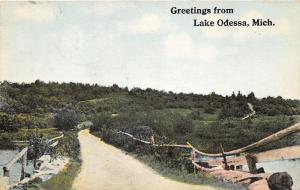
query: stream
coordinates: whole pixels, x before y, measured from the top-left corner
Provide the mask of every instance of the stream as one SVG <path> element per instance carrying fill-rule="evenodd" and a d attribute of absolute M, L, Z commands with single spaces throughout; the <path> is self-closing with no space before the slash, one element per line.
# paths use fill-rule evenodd
<path fill-rule="evenodd" d="M 286 172 L 291 175 L 294 185 L 293 183 L 292 189 L 295 190 L 299 190 L 300 188 L 300 159 L 294 159 L 292 160 L 283 160 L 268 162 L 258 163 L 257 165 L 258 169 L 259 167 L 263 167 L 266 173 L 281 172 Z"/>
<path fill-rule="evenodd" d="M 19 152 L 16 150 L 0 150 L 0 176 L 3 176 L 3 169 L 2 169 L 4 165 L 10 161 L 10 160 L 14 158 L 14 156 Z M 10 171 L 10 183 L 16 182 L 20 180 L 21 174 L 21 164 L 18 160 L 18 162 L 14 164 L 13 165 Z M 28 160 L 27 166 L 25 170 L 26 173 L 32 173 L 34 168 L 33 167 L 33 163 L 29 161 Z"/>

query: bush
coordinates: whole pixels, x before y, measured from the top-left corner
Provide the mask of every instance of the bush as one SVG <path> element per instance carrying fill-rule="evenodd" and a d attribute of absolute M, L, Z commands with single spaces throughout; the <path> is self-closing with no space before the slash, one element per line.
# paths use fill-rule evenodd
<path fill-rule="evenodd" d="M 5 114 L 7 113 L 4 113 L 0 114 L 0 130 L 2 130 L 6 132 L 16 132 L 20 129 L 18 128 L 21 127 L 21 123 L 16 116 L 17 115 Z"/>
<path fill-rule="evenodd" d="M 199 120 L 203 119 L 201 115 L 201 114 L 200 110 L 196 110 L 192 111 L 189 115 L 188 113 L 187 117 L 193 120 Z"/>
<path fill-rule="evenodd" d="M 214 114 L 216 110 L 215 108 L 208 106 L 210 107 L 205 107 L 204 109 L 204 113 L 210 114 Z"/>
<path fill-rule="evenodd" d="M 64 108 L 58 111 L 54 114 L 54 126 L 60 130 L 68 130 L 73 128 L 77 125 L 78 121 L 78 118 L 76 112 L 73 110 Z"/>

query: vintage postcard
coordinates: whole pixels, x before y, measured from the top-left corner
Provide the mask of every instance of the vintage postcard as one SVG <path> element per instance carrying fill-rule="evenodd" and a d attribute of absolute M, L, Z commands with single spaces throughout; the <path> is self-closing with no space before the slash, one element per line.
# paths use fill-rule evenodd
<path fill-rule="evenodd" d="M 0 1 L 0 190 L 228 190 L 232 189 L 267 190 L 300 190 L 300 1 L 130 1 Z"/>

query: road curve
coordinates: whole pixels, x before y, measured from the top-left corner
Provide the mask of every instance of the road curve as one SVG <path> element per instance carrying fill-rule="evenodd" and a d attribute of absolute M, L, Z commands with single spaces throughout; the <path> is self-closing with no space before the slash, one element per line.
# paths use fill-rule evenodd
<path fill-rule="evenodd" d="M 88 130 L 82 130 L 79 134 L 79 139 L 81 147 L 82 167 L 80 172 L 73 183 L 73 189 L 78 190 L 155 190 L 214 190 L 215 188 L 208 186 L 187 184 L 175 181 L 161 176 L 149 167 L 114 147 L 105 143 L 98 138 L 90 134 Z"/>

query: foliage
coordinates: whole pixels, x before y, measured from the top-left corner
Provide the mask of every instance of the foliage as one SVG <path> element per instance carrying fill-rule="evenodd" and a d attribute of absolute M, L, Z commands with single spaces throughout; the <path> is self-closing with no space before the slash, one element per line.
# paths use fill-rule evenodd
<path fill-rule="evenodd" d="M 126 136 L 119 134 L 118 131 L 130 133 L 141 139 L 150 141 L 153 134 L 157 143 L 177 143 L 184 144 L 188 141 L 201 150 L 208 152 L 218 152 L 221 143 L 226 151 L 249 144 L 282 129 L 299 120 L 300 110 L 300 101 L 275 97 L 256 98 L 254 92 L 244 95 L 240 92 L 234 93 L 230 96 L 222 96 L 213 92 L 209 94 L 178 93 L 161 91 L 149 88 L 145 89 L 137 88 L 122 88 L 115 84 L 110 87 L 101 86 L 94 84 L 45 82 L 38 80 L 33 83 L 13 83 L 6 81 L 0 82 L 0 138 L 0 145 L 10 146 L 9 140 L 27 140 L 34 137 L 45 139 L 55 136 L 58 132 L 52 129 L 53 125 L 60 130 L 65 130 L 65 136 L 56 148 L 56 154 L 70 156 L 73 160 L 68 168 L 69 172 L 59 174 L 61 179 L 55 178 L 42 188 L 47 189 L 70 189 L 70 182 L 74 177 L 76 172 L 78 168 L 72 169 L 72 163 L 80 163 L 79 152 L 79 143 L 73 130 L 78 121 L 92 120 L 91 132 L 106 141 L 129 152 L 133 152 L 139 156 L 144 155 L 148 158 L 152 157 L 167 169 L 178 169 L 182 171 L 191 172 L 190 166 L 187 161 L 187 152 L 173 148 L 168 149 L 152 148 L 132 140 Z M 267 145 L 259 150 L 283 147 L 295 143 L 295 137 L 291 136 L 275 143 Z M 242 122 L 241 118 L 250 113 L 247 103 L 251 103 L 254 107 L 256 115 Z"/>
<path fill-rule="evenodd" d="M 28 155 L 28 159 L 31 160 L 35 160 L 39 158 L 46 153 L 50 153 L 50 145 L 47 141 L 47 139 L 34 137 L 35 138 L 30 139 L 29 144 Z"/>
<path fill-rule="evenodd" d="M 177 93 L 161 91 L 149 88 L 145 89 L 137 88 L 121 88 L 116 85 L 106 87 L 95 84 L 43 82 L 38 80 L 33 83 L 11 83 L 6 81 L 0 82 L 1 96 L 14 112 L 3 112 L 0 122 L 5 123 L 0 126 L 7 136 L 7 132 L 19 130 L 23 128 L 45 128 L 55 126 L 61 130 L 72 129 L 78 121 L 87 120 L 93 120 L 92 132 L 101 134 L 102 138 L 108 141 L 116 141 L 112 144 L 123 146 L 124 137 L 114 134 L 120 130 L 134 133 L 137 126 L 149 126 L 158 140 L 162 139 L 167 142 L 185 143 L 190 141 L 201 149 L 211 152 L 218 151 L 219 143 L 224 144 L 225 149 L 232 149 L 266 136 L 289 125 L 293 121 L 281 115 L 291 116 L 300 114 L 300 101 L 287 99 L 280 97 L 269 97 L 258 99 L 253 92 L 243 96 L 242 92 L 234 93 L 230 96 L 222 96 L 213 92 L 207 95 Z M 252 104 L 256 112 L 255 117 L 244 122 L 239 119 L 249 113 L 248 102 Z M 294 142 L 292 138 L 277 145 L 281 146 Z M 127 149 L 134 148 L 134 145 L 127 145 Z"/>
<path fill-rule="evenodd" d="M 64 131 L 64 136 L 61 140 L 60 138 L 58 145 L 55 148 L 55 152 L 53 152 L 57 155 L 66 156 L 72 158 L 72 160 L 77 161 L 75 162 L 80 162 L 80 146 L 79 141 L 77 138 L 77 133 L 72 131 L 66 131 L 65 133 Z"/>
<path fill-rule="evenodd" d="M 19 126 L 21 125 L 21 121 L 17 119 L 18 118 L 14 115 L 6 114 L 7 113 L 4 113 L 0 114 L 0 130 L 11 132 L 15 132 L 18 131 Z"/>
<path fill-rule="evenodd" d="M 61 130 L 68 130 L 73 128 L 77 125 L 78 121 L 77 115 L 75 111 L 70 109 L 64 108 L 62 109 L 57 111 L 54 115 L 54 126 Z"/>
<path fill-rule="evenodd" d="M 75 110 L 84 107 L 87 114 L 105 111 L 113 111 L 111 112 L 125 111 L 128 107 L 133 110 L 137 111 L 144 110 L 146 107 L 150 109 L 179 108 L 204 108 L 205 112 L 209 113 L 213 113 L 219 109 L 223 108 L 231 112 L 241 106 L 243 112 L 247 111 L 246 103 L 249 102 L 253 104 L 256 111 L 260 114 L 268 115 L 272 116 L 277 115 L 295 115 L 300 114 L 300 104 L 299 100 L 284 99 L 281 97 L 268 97 L 260 99 L 256 98 L 253 92 L 245 96 L 239 92 L 236 96 L 234 93 L 230 96 L 223 96 L 213 93 L 206 95 L 189 93 L 189 94 L 160 91 L 149 88 L 146 89 L 134 88 L 129 91 L 128 88 L 121 88 L 116 85 L 109 87 L 100 86 L 96 84 L 68 83 L 59 83 L 55 82 L 45 83 L 38 80 L 33 83 L 28 84 L 24 83 L 12 83 L 5 81 L 0 84 L 0 88 L 2 92 L 2 96 L 7 100 L 8 106 L 17 113 L 47 113 L 52 112 L 56 109 L 61 109 L 65 107 L 71 108 Z"/>

